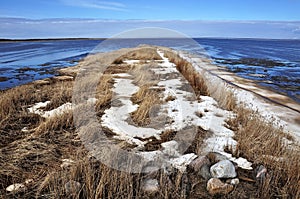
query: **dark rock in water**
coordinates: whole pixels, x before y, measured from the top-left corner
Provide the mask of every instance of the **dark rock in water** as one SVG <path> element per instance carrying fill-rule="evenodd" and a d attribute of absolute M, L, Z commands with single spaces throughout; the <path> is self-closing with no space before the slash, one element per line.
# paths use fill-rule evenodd
<path fill-rule="evenodd" d="M 235 168 L 235 167 L 231 161 L 227 160 L 223 160 L 215 164 L 210 168 L 210 172 L 212 176 L 212 177 L 217 178 L 235 178 L 237 175 Z"/>
<path fill-rule="evenodd" d="M 207 183 L 207 191 L 208 191 L 210 195 L 225 195 L 231 192 L 233 189 L 234 188 L 233 185 L 228 184 L 224 183 L 219 179 L 215 178 L 211 178 Z"/>
<path fill-rule="evenodd" d="M 8 80 L 8 78 L 6 77 L 0 77 L 0 82 L 3 82 Z"/>
<path fill-rule="evenodd" d="M 250 58 L 242 58 L 238 59 L 223 59 L 219 61 L 218 62 L 218 63 L 234 65 L 243 65 L 260 66 L 270 67 L 279 66 L 283 66 L 287 65 L 283 63 L 278 61 L 268 59 Z"/>
<path fill-rule="evenodd" d="M 210 152 L 205 156 L 207 156 L 212 164 L 225 160 L 229 160 L 228 159 L 225 155 L 220 154 L 222 153 L 214 152 Z"/>
<path fill-rule="evenodd" d="M 28 71 L 33 71 L 38 70 L 30 67 L 23 67 L 21 68 L 15 70 L 19 72 L 20 72 L 20 73 Z"/>
<path fill-rule="evenodd" d="M 257 180 L 261 180 L 261 181 L 265 180 L 267 173 L 267 168 L 262 165 L 261 165 L 257 167 L 256 170 L 256 176 L 255 176 Z"/>

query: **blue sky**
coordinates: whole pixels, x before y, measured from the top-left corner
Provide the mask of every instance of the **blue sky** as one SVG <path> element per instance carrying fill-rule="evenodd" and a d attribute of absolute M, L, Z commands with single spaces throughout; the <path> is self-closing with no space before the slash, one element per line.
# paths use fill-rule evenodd
<path fill-rule="evenodd" d="M 137 19 L 160 20 L 246 20 L 282 20 L 287 21 L 296 20 L 300 20 L 300 0 L 125 0 L 112 1 L 90 0 L 4 0 L 1 2 L 0 13 L 0 17 L 18 17 L 35 19 L 48 18 L 80 18 L 115 19 Z"/>
<path fill-rule="evenodd" d="M 300 39 L 300 0 L 171 0 L 118 0 L 112 1 L 90 0 L 3 0 L 0 5 L 0 38 L 32 38 L 67 37 L 109 37 L 122 31 L 134 28 L 139 28 L 152 26 L 173 29 L 193 37 L 222 37 L 275 38 Z"/>

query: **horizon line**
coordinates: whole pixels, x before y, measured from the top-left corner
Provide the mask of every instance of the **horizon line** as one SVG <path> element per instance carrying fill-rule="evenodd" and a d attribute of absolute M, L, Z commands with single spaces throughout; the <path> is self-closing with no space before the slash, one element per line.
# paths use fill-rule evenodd
<path fill-rule="evenodd" d="M 64 17 L 50 18 L 31 18 L 23 17 L 5 16 L 0 16 L 0 19 L 12 19 L 29 20 L 36 21 L 55 20 L 81 20 L 110 21 L 121 21 L 119 22 L 126 21 L 144 21 L 148 22 L 175 21 L 191 21 L 214 22 L 276 22 L 300 22 L 300 18 L 299 20 L 278 20 L 256 19 L 246 19 L 248 20 L 242 19 L 116 19 L 110 18 L 112 19 L 106 18 L 82 18 L 68 17 L 62 18 Z"/>
<path fill-rule="evenodd" d="M 202 37 L 198 36 L 200 37 L 154 37 L 126 38 L 117 38 L 111 37 L 113 38 L 99 37 L 62 37 L 42 38 L 26 38 L 22 39 L 18 38 L 10 39 L 12 38 L 0 38 L 0 42 L 31 42 L 50 41 L 54 41 L 73 40 L 103 40 L 122 39 L 132 39 L 130 40 L 137 39 L 226 39 L 233 40 L 237 39 L 246 40 L 300 40 L 300 39 L 286 38 L 262 38 L 256 37 L 258 38 L 252 37 L 210 37 L 206 36 Z"/>

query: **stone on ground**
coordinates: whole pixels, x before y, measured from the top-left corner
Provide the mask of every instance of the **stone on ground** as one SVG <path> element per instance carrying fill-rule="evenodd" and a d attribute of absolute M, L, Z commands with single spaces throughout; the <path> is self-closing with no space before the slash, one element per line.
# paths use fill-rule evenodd
<path fill-rule="evenodd" d="M 212 177 L 217 178 L 234 178 L 238 175 L 237 174 L 235 170 L 235 167 L 231 161 L 227 160 L 223 160 L 213 165 L 210 169 L 210 170 Z"/>
<path fill-rule="evenodd" d="M 207 191 L 208 191 L 210 195 L 225 195 L 231 192 L 233 189 L 234 188 L 233 185 L 227 184 L 222 182 L 220 179 L 216 178 L 211 178 L 207 183 Z"/>

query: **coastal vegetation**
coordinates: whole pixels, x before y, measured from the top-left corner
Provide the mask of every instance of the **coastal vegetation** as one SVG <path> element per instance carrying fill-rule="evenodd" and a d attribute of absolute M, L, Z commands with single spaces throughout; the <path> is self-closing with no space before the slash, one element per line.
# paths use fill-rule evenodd
<path fill-rule="evenodd" d="M 221 95 L 213 98 L 212 90 L 201 72 L 195 69 L 193 65 L 170 49 L 152 46 L 144 46 L 127 50 L 111 62 L 99 80 L 96 80 L 95 111 L 100 124 L 111 108 L 118 108 L 124 106 L 125 100 L 131 100 L 131 105 L 138 107 L 129 114 L 131 119 L 126 122 L 134 127 L 158 129 L 163 127 L 161 123 L 173 125 L 176 119 L 171 113 L 181 112 L 175 105 L 169 111 L 159 112 L 160 108 L 179 101 L 187 102 L 187 107 L 204 102 L 212 106 L 206 105 L 203 110 L 192 110 L 191 115 L 204 120 L 210 112 L 214 112 L 212 124 L 217 124 L 218 118 L 225 118 L 225 114 L 230 115 L 219 128 L 234 132 L 233 138 L 237 144 L 224 146 L 224 151 L 236 158 L 244 158 L 252 163 L 252 169 L 244 169 L 233 163 L 237 176 L 220 178 L 222 185 L 227 187 L 220 192 L 213 192 L 207 187 L 212 178 L 210 172 L 203 174 L 204 167 L 210 169 L 223 158 L 230 159 L 215 151 L 205 151 L 207 141 L 213 134 L 212 129 L 196 124 L 194 139 L 183 155 L 194 153 L 196 158 L 187 164 L 184 170 L 171 166 L 168 171 L 162 168 L 152 172 L 144 172 L 130 173 L 112 168 L 91 155 L 82 142 L 75 125 L 72 108 L 51 115 L 50 112 L 72 102 L 76 78 L 82 65 L 98 63 L 98 55 L 91 55 L 74 67 L 67 68 L 60 71 L 61 76 L 37 81 L 0 92 L 0 198 L 222 198 L 300 198 L 300 149 L 294 137 L 286 133 L 284 129 L 244 105 L 240 104 L 231 90 L 222 90 Z M 145 143 L 143 150 L 146 152 L 164 149 L 166 143 L 173 141 L 180 130 L 173 128 L 166 128 L 160 133 L 160 137 L 132 138 Z M 113 128 L 103 127 L 105 134 L 123 149 L 128 150 L 135 148 L 138 143 L 130 143 L 120 139 L 114 139 L 118 135 Z M 116 88 L 117 82 L 122 80 L 137 88 L 130 97 L 126 96 L 118 101 Z M 176 87 L 175 94 L 167 90 L 165 85 L 174 83 L 174 78 L 181 87 Z M 34 106 L 41 102 L 46 104 L 32 111 Z M 190 126 L 185 126 L 184 132 L 188 135 Z M 232 183 L 231 179 L 237 179 L 238 183 Z M 93 80 L 85 85 L 94 85 Z M 191 118 L 190 123 L 197 119 Z M 188 116 L 182 120 L 189 120 Z M 159 121 L 152 121 L 156 117 Z"/>

